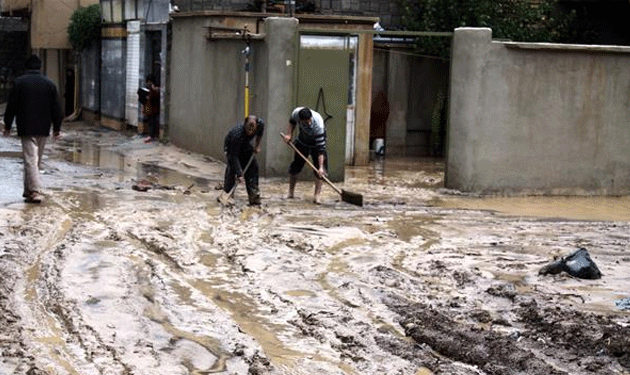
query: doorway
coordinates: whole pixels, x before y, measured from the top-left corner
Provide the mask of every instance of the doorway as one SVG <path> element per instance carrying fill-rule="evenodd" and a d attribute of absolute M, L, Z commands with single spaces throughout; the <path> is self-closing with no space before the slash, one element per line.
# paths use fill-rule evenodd
<path fill-rule="evenodd" d="M 162 46 L 162 42 L 161 31 L 147 30 L 146 35 L 145 62 L 145 78 L 149 75 L 154 75 L 158 85 L 161 81 L 161 72 L 162 62 L 161 58 Z"/>
<path fill-rule="evenodd" d="M 346 156 L 346 150 L 353 146 L 347 144 L 347 140 L 354 140 L 354 109 L 356 97 L 356 53 L 358 37 L 354 36 L 334 36 L 308 35 L 302 34 L 300 38 L 297 93 L 297 106 L 307 106 L 321 114 L 326 124 L 329 176 L 332 181 L 342 181 L 344 177 Z"/>

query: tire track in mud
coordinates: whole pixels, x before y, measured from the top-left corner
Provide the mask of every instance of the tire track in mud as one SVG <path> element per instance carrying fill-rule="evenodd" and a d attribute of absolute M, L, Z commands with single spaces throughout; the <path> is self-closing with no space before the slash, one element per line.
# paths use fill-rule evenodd
<path fill-rule="evenodd" d="M 14 211 L 6 211 L 8 226 L 0 267 L 2 274 L 1 310 L 3 330 L 3 356 L 16 358 L 16 362 L 8 361 L 12 369 L 6 369 L 8 373 L 45 374 L 41 369 L 40 352 L 38 348 L 38 337 L 41 329 L 54 322 L 54 316 L 39 296 L 46 289 L 41 286 L 42 268 L 46 258 L 68 234 L 72 229 L 72 220 L 51 201 L 42 207 L 35 207 L 22 212 Z M 4 360 L 0 370 L 7 364 Z"/>
<path fill-rule="evenodd" d="M 225 298 L 231 300 L 238 295 L 226 293 L 223 288 L 214 288 L 211 281 L 197 279 L 195 273 L 199 272 L 197 265 L 198 258 L 207 251 L 213 239 L 207 232 L 213 232 L 204 222 L 208 217 L 194 218 L 193 210 L 189 208 L 175 211 L 176 215 L 185 212 L 184 217 L 165 216 L 157 226 L 154 220 L 139 217 L 132 227 L 116 226 L 120 236 L 135 244 L 145 262 L 151 269 L 150 277 L 142 283 L 142 293 L 150 305 L 142 315 L 161 326 L 171 336 L 170 343 L 185 340 L 195 343 L 204 348 L 215 357 L 214 362 L 207 368 L 197 368 L 189 359 L 182 363 L 191 373 L 200 374 L 222 372 L 226 370 L 226 362 L 231 361 L 231 366 L 247 366 L 252 374 L 269 367 L 268 360 L 259 354 L 259 349 L 249 340 L 238 339 L 240 327 L 221 316 L 218 309 L 231 310 Z M 189 328 L 179 328 L 183 323 L 180 316 L 177 323 L 172 322 L 171 318 L 182 313 L 181 306 L 177 306 L 178 301 L 192 309 L 187 316 L 196 322 L 201 316 L 194 317 L 199 313 L 204 314 L 211 313 L 210 320 L 219 320 L 231 327 L 233 337 L 227 340 L 208 334 L 192 333 Z M 197 226 L 185 220 L 191 219 L 201 225 Z M 153 209 L 153 214 L 159 217 L 160 210 Z M 212 331 L 221 331 L 220 325 Z M 207 272 L 202 271 L 203 276 L 210 276 Z M 203 206 L 195 209 L 203 211 Z M 205 237 L 206 241 L 197 241 Z"/>
<path fill-rule="evenodd" d="M 48 245 L 41 251 L 36 262 L 26 274 L 30 276 L 23 293 L 26 303 L 18 301 L 16 305 L 22 307 L 24 318 L 14 324 L 21 330 L 32 333 L 20 345 L 31 352 L 39 354 L 28 355 L 22 350 L 16 352 L 16 356 L 22 358 L 31 358 L 29 374 L 44 374 L 43 369 L 57 369 L 51 371 L 72 374 L 108 373 L 129 374 L 138 373 L 138 369 L 126 364 L 129 360 L 122 360 L 126 348 L 106 343 L 102 329 L 85 320 L 86 305 L 98 306 L 101 299 L 92 297 L 85 302 L 80 295 L 68 296 L 68 280 L 63 279 L 69 275 L 64 268 L 71 263 L 84 261 L 80 257 L 90 242 L 105 237 L 111 242 L 122 243 L 130 242 L 126 245 L 130 257 L 143 253 L 142 249 L 134 249 L 132 243 L 142 242 L 142 238 L 134 237 L 129 242 L 116 230 L 112 230 L 112 226 L 103 228 L 94 215 L 80 212 L 81 221 L 75 220 L 62 237 L 51 241 L 52 235 L 47 240 Z M 177 328 L 154 309 L 146 314 L 149 319 L 164 327 L 166 331 L 173 335 L 173 341 L 184 339 L 189 340 L 209 349 L 214 348 L 213 344 L 207 344 L 207 340 Z M 170 257 L 156 257 L 155 251 L 168 255 L 167 249 L 154 246 L 147 246 L 147 251 L 153 254 L 145 262 L 163 263 L 180 273 L 182 268 Z M 223 371 L 226 355 L 220 354 L 217 362 L 219 366 L 209 367 L 207 371 L 198 371 L 190 360 L 182 365 L 191 373 L 206 373 Z M 21 231 L 20 244 L 16 244 L 15 248 L 20 250 L 38 247 L 24 245 L 27 232 L 33 230 L 28 225 L 14 228 Z M 8 313 L 2 315 L 8 323 L 13 320 Z M 153 267 L 152 275 L 156 276 L 158 267 Z M 97 258 L 103 257 L 99 248 Z M 36 219 L 31 218 L 25 221 L 29 223 Z M 7 307 L 6 311 L 11 311 L 14 307 Z M 155 245 L 150 241 L 143 241 L 151 245 Z M 139 373 L 150 373 L 142 369 Z M 65 209 L 73 206 L 65 204 Z M 258 359 L 262 364 L 265 359 Z M 6 373 L 13 373 L 14 368 Z M 4 285 L 12 286 L 5 281 Z M 38 237 L 43 235 L 37 231 Z M 5 355 L 11 351 L 4 351 Z M 255 363 L 256 359 L 249 361 Z"/>
<path fill-rule="evenodd" d="M 39 329 L 33 333 L 32 339 L 40 353 L 39 357 L 40 367 L 49 369 L 55 373 L 61 369 L 70 374 L 101 374 L 113 371 L 126 375 L 134 373 L 120 358 L 119 354 L 113 346 L 106 344 L 104 340 L 94 328 L 85 322 L 78 308 L 77 296 L 70 297 L 63 291 L 64 281 L 62 274 L 69 252 L 86 238 L 94 238 L 90 224 L 93 220 L 93 212 L 82 210 L 75 210 L 77 203 L 85 193 L 80 193 L 74 197 L 67 193 L 63 205 L 56 201 L 50 201 L 50 205 L 56 205 L 64 210 L 69 224 L 63 237 L 49 243 L 48 250 L 42 251 L 36 264 L 28 270 L 29 284 L 25 292 L 27 305 L 31 306 L 29 313 L 31 319 L 39 325 Z"/>

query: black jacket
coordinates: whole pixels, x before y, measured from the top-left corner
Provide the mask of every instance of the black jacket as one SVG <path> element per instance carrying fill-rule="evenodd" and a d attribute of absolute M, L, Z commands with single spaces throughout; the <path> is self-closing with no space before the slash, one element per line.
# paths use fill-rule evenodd
<path fill-rule="evenodd" d="M 37 70 L 29 70 L 22 76 L 16 79 L 10 93 L 4 117 L 5 127 L 7 131 L 11 129 L 14 117 L 16 120 L 18 136 L 50 136 L 51 123 L 55 132 L 59 132 L 63 118 L 61 108 L 58 92 L 54 83 Z"/>
<path fill-rule="evenodd" d="M 249 158 L 253 151 L 253 147 L 251 144 L 251 140 L 255 137 L 262 137 L 264 130 L 264 123 L 258 121 L 258 128 L 255 134 L 249 136 L 246 134 L 244 124 L 238 124 L 233 127 L 226 136 L 224 140 L 224 149 L 227 159 L 228 168 L 236 174 L 241 176 L 242 170 L 245 166 L 245 165 L 240 166 L 239 159 L 244 158 Z"/>

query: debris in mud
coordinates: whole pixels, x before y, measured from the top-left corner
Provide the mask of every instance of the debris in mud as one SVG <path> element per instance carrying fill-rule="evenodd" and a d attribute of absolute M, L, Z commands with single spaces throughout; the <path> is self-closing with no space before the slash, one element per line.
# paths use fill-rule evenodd
<path fill-rule="evenodd" d="M 191 190 L 195 184 L 194 183 L 192 184 L 185 189 L 183 193 L 185 195 L 189 195 L 191 194 Z"/>
<path fill-rule="evenodd" d="M 591 258 L 588 252 L 585 248 L 581 248 L 570 255 L 543 267 L 539 272 L 540 275 L 557 274 L 563 271 L 566 272 L 572 276 L 584 279 L 599 279 L 602 275 L 597 266 Z"/>
<path fill-rule="evenodd" d="M 169 186 L 153 183 L 144 179 L 139 181 L 136 184 L 132 185 L 132 189 L 137 191 L 144 192 L 145 192 L 151 189 L 166 190 L 173 190 L 176 188 L 172 186 Z M 187 189 L 188 191 L 192 185 Z"/>
<path fill-rule="evenodd" d="M 259 375 L 269 373 L 272 368 L 272 366 L 269 359 L 259 353 L 255 353 L 255 355 L 249 360 L 249 364 L 248 375 Z"/>
<path fill-rule="evenodd" d="M 625 299 L 620 299 L 615 301 L 615 304 L 617 308 L 624 310 L 630 310 L 630 298 L 623 298 Z"/>
<path fill-rule="evenodd" d="M 506 298 L 513 302 L 517 295 L 514 285 L 510 284 L 503 284 L 491 287 L 486 290 L 486 293 L 493 296 Z"/>

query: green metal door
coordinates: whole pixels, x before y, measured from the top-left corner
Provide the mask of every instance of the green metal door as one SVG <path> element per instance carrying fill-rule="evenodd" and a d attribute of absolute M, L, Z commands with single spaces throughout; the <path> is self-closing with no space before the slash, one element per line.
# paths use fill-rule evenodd
<path fill-rule="evenodd" d="M 351 54 L 345 37 L 301 35 L 298 67 L 297 106 L 306 106 L 320 113 L 325 121 L 327 136 L 328 168 L 329 178 L 333 181 L 343 181 L 344 175 L 346 139 L 346 116 L 349 99 L 349 88 L 351 65 Z"/>

